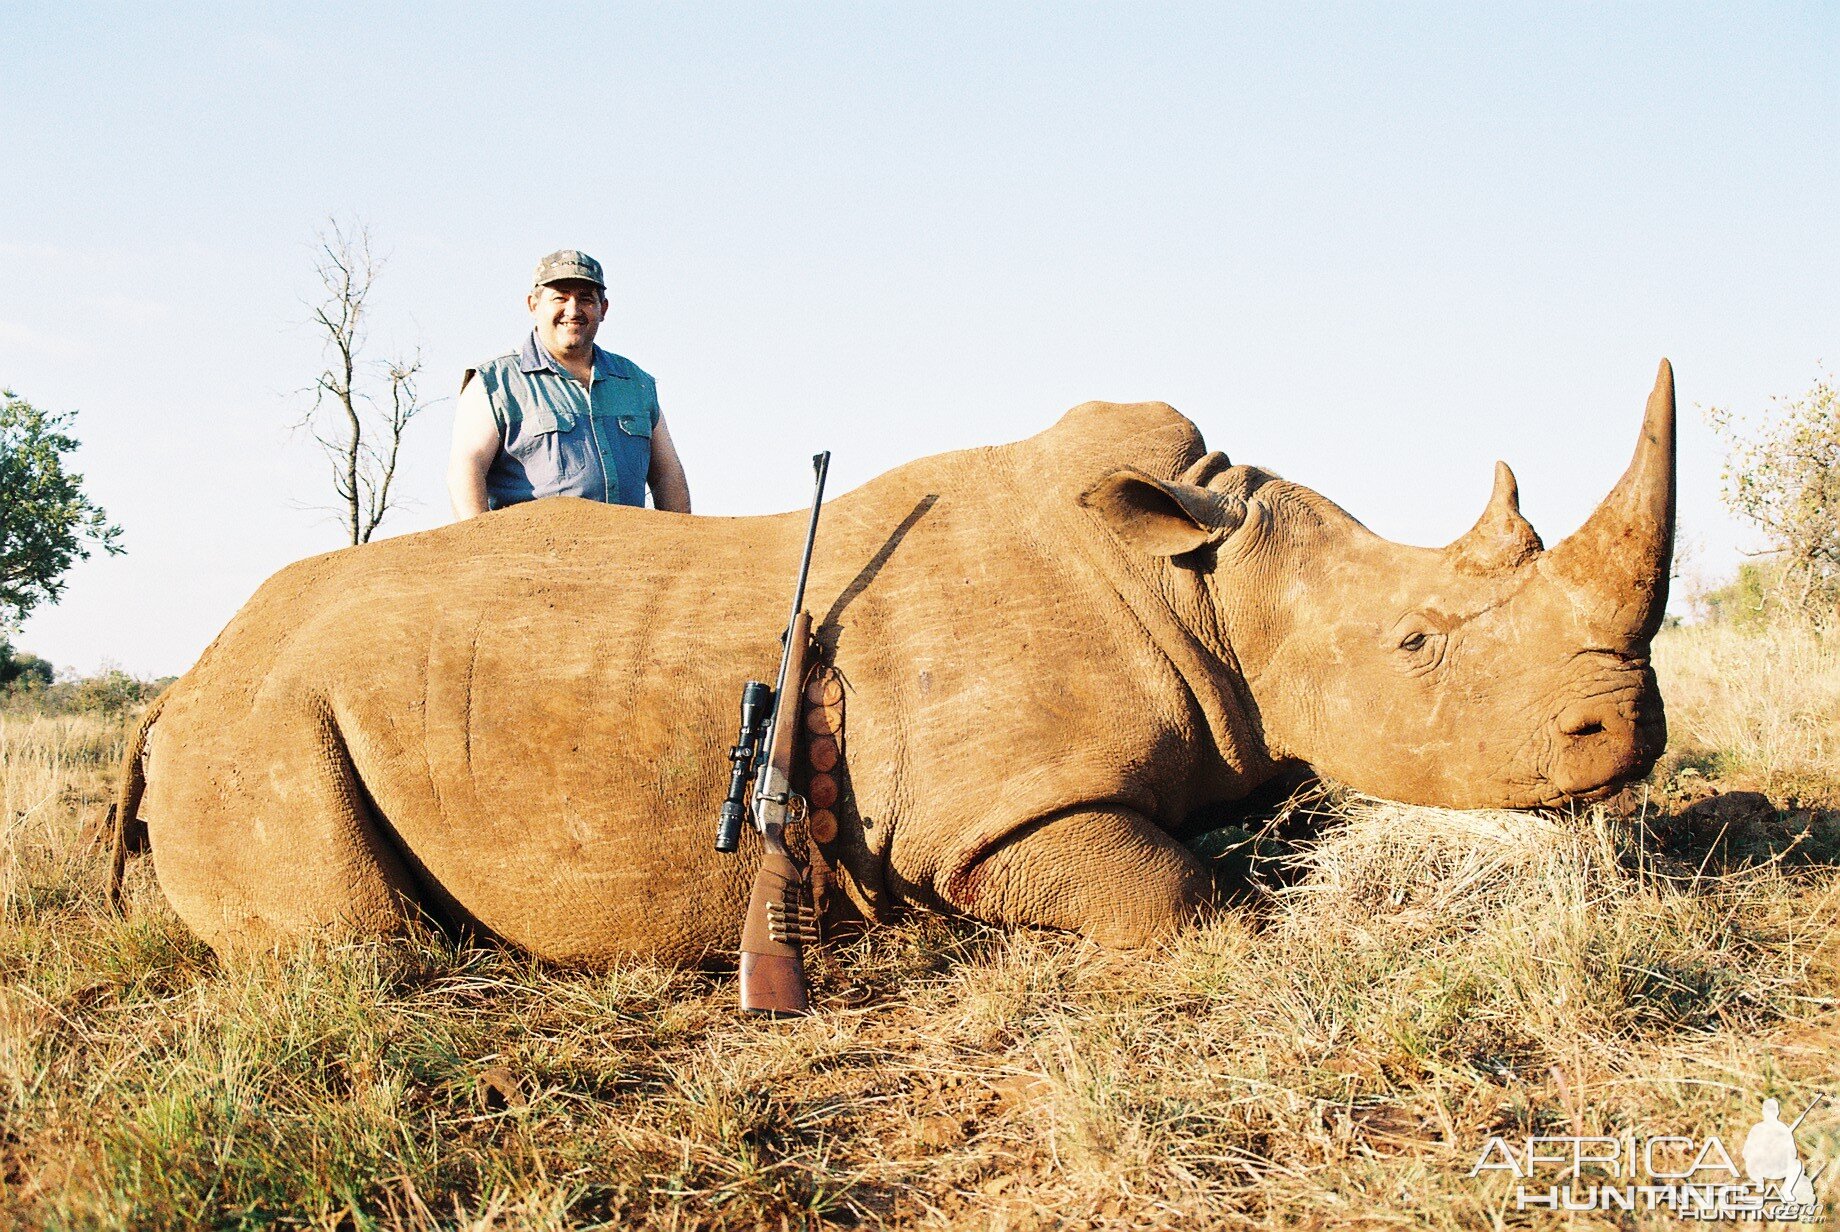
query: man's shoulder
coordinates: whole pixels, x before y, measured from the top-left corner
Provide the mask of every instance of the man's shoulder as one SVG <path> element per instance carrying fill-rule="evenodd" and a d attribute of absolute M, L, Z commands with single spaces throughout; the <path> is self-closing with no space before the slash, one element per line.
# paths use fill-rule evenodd
<path fill-rule="evenodd" d="M 482 361 L 474 365 L 475 370 L 482 371 L 489 369 L 501 369 L 507 365 L 514 364 L 520 360 L 520 353 L 516 348 Z"/>
<path fill-rule="evenodd" d="M 507 375 L 520 367 L 520 353 L 514 350 L 474 364 L 469 368 L 465 379 L 468 383 L 474 375 L 480 376 L 482 385 L 489 391 L 495 393 L 507 385 Z"/>

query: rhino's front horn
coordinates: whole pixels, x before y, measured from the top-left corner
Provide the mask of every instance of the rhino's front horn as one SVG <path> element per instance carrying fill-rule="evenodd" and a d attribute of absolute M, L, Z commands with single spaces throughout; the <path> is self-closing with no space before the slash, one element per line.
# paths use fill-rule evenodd
<path fill-rule="evenodd" d="M 1485 511 L 1471 529 L 1445 549 L 1461 572 L 1487 574 L 1516 568 L 1541 551 L 1543 545 L 1537 533 L 1520 512 L 1516 479 L 1508 465 L 1498 460 L 1496 465 L 1493 490 Z"/>
<path fill-rule="evenodd" d="M 1642 642 L 1652 637 L 1659 627 L 1666 604 L 1675 526 L 1675 393 L 1671 364 L 1662 360 L 1632 461 L 1613 490 L 1580 528 L 1546 555 L 1545 563 L 1560 580 L 1591 597 L 1607 628 Z"/>

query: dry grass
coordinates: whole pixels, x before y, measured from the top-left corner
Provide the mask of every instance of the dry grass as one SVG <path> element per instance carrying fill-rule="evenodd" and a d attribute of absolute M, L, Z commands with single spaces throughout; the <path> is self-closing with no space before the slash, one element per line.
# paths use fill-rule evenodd
<path fill-rule="evenodd" d="M 1489 1133 L 1742 1133 L 1765 1094 L 1796 1110 L 1837 1084 L 1840 880 L 1792 831 L 1834 824 L 1825 813 L 1765 826 L 1743 853 L 1704 843 L 1690 826 L 1643 828 L 1598 810 L 1574 816 L 1444 813 L 1350 798 L 1333 802 L 1311 843 L 1268 844 L 1255 901 L 1151 954 L 1109 954 L 1061 936 L 957 927 L 926 917 L 876 932 L 827 957 L 817 977 L 824 1011 L 796 1024 L 743 1020 L 725 977 L 640 967 L 591 976 L 431 941 L 313 950 L 251 969 L 224 970 L 172 918 L 140 861 L 126 921 L 103 913 L 104 858 L 80 834 L 103 791 L 121 732 L 92 719 L 0 723 L 0 892 L 0 1221 L 50 1227 L 797 1227 L 824 1224 L 964 1228 L 1495 1227 L 1552 1222 L 1511 1210 L 1501 1178 L 1467 1178 Z M 1656 652 L 1684 753 L 1665 765 L 1651 808 L 1680 803 L 1681 770 L 1722 771 L 1816 795 L 1840 723 L 1833 644 L 1687 630 L 1668 633 Z M 1840 1110 L 1824 1105 L 1800 1133 L 1805 1156 L 1840 1156 Z M 501 1087 L 482 1103 L 479 1080 L 491 1069 Z"/>
<path fill-rule="evenodd" d="M 1840 782 L 1840 636 L 1805 624 L 1787 621 L 1751 630 L 1724 625 L 1669 631 L 1654 646 L 1655 665 L 1665 683 L 1673 750 L 1728 779 L 1743 779 L 1773 793 L 1831 795 Z"/>

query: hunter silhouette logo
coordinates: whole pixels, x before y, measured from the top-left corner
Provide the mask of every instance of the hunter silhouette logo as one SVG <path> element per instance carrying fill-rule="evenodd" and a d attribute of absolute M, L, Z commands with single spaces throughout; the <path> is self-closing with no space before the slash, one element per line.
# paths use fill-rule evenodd
<path fill-rule="evenodd" d="M 1817 1202 L 1813 1184 L 1816 1175 L 1806 1172 L 1800 1160 L 1794 1132 L 1822 1098 L 1818 1096 L 1792 1125 L 1784 1125 L 1780 1119 L 1780 1104 L 1775 1098 L 1766 1099 L 1762 1106 L 1762 1119 L 1748 1132 L 1741 1152 L 1747 1176 L 1751 1181 L 1761 1184 L 1776 1182 L 1782 1201 L 1799 1206 L 1810 1206 Z"/>
<path fill-rule="evenodd" d="M 1761 1119 L 1748 1130 L 1741 1149 L 1742 1169 L 1718 1136 L 1531 1136 L 1518 1142 L 1491 1136 L 1469 1172 L 1471 1179 L 1495 1170 L 1510 1172 L 1515 1180 L 1514 1209 L 1562 1211 L 1670 1211 L 1686 1220 L 1816 1224 L 1823 1216 L 1816 1183 L 1827 1166 L 1802 1159 L 1795 1132 L 1826 1096 L 1817 1096 L 1793 1123 L 1782 1122 L 1780 1102 L 1772 1098 L 1761 1102 Z"/>

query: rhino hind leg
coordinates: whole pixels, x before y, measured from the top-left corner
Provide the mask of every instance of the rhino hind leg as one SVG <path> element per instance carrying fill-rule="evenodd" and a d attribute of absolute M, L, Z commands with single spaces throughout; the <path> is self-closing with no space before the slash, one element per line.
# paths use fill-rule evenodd
<path fill-rule="evenodd" d="M 1153 943 L 1195 919 L 1213 902 L 1211 878 L 1195 857 L 1148 819 L 1127 809 L 1100 809 L 1066 811 L 1019 828 L 944 880 L 943 897 L 958 909 L 992 922 L 1037 925 L 1081 933 L 1110 948 L 1135 948 Z"/>
<path fill-rule="evenodd" d="M 419 915 L 413 880 L 383 830 L 330 714 L 314 713 L 269 727 L 265 744 L 282 752 L 258 773 L 212 761 L 207 752 L 197 764 L 172 769 L 185 777 L 179 789 L 166 794 L 148 821 L 157 880 L 182 921 L 223 956 L 272 949 L 311 939 L 349 940 L 402 934 Z M 235 748 L 231 740 L 215 747 Z"/>

